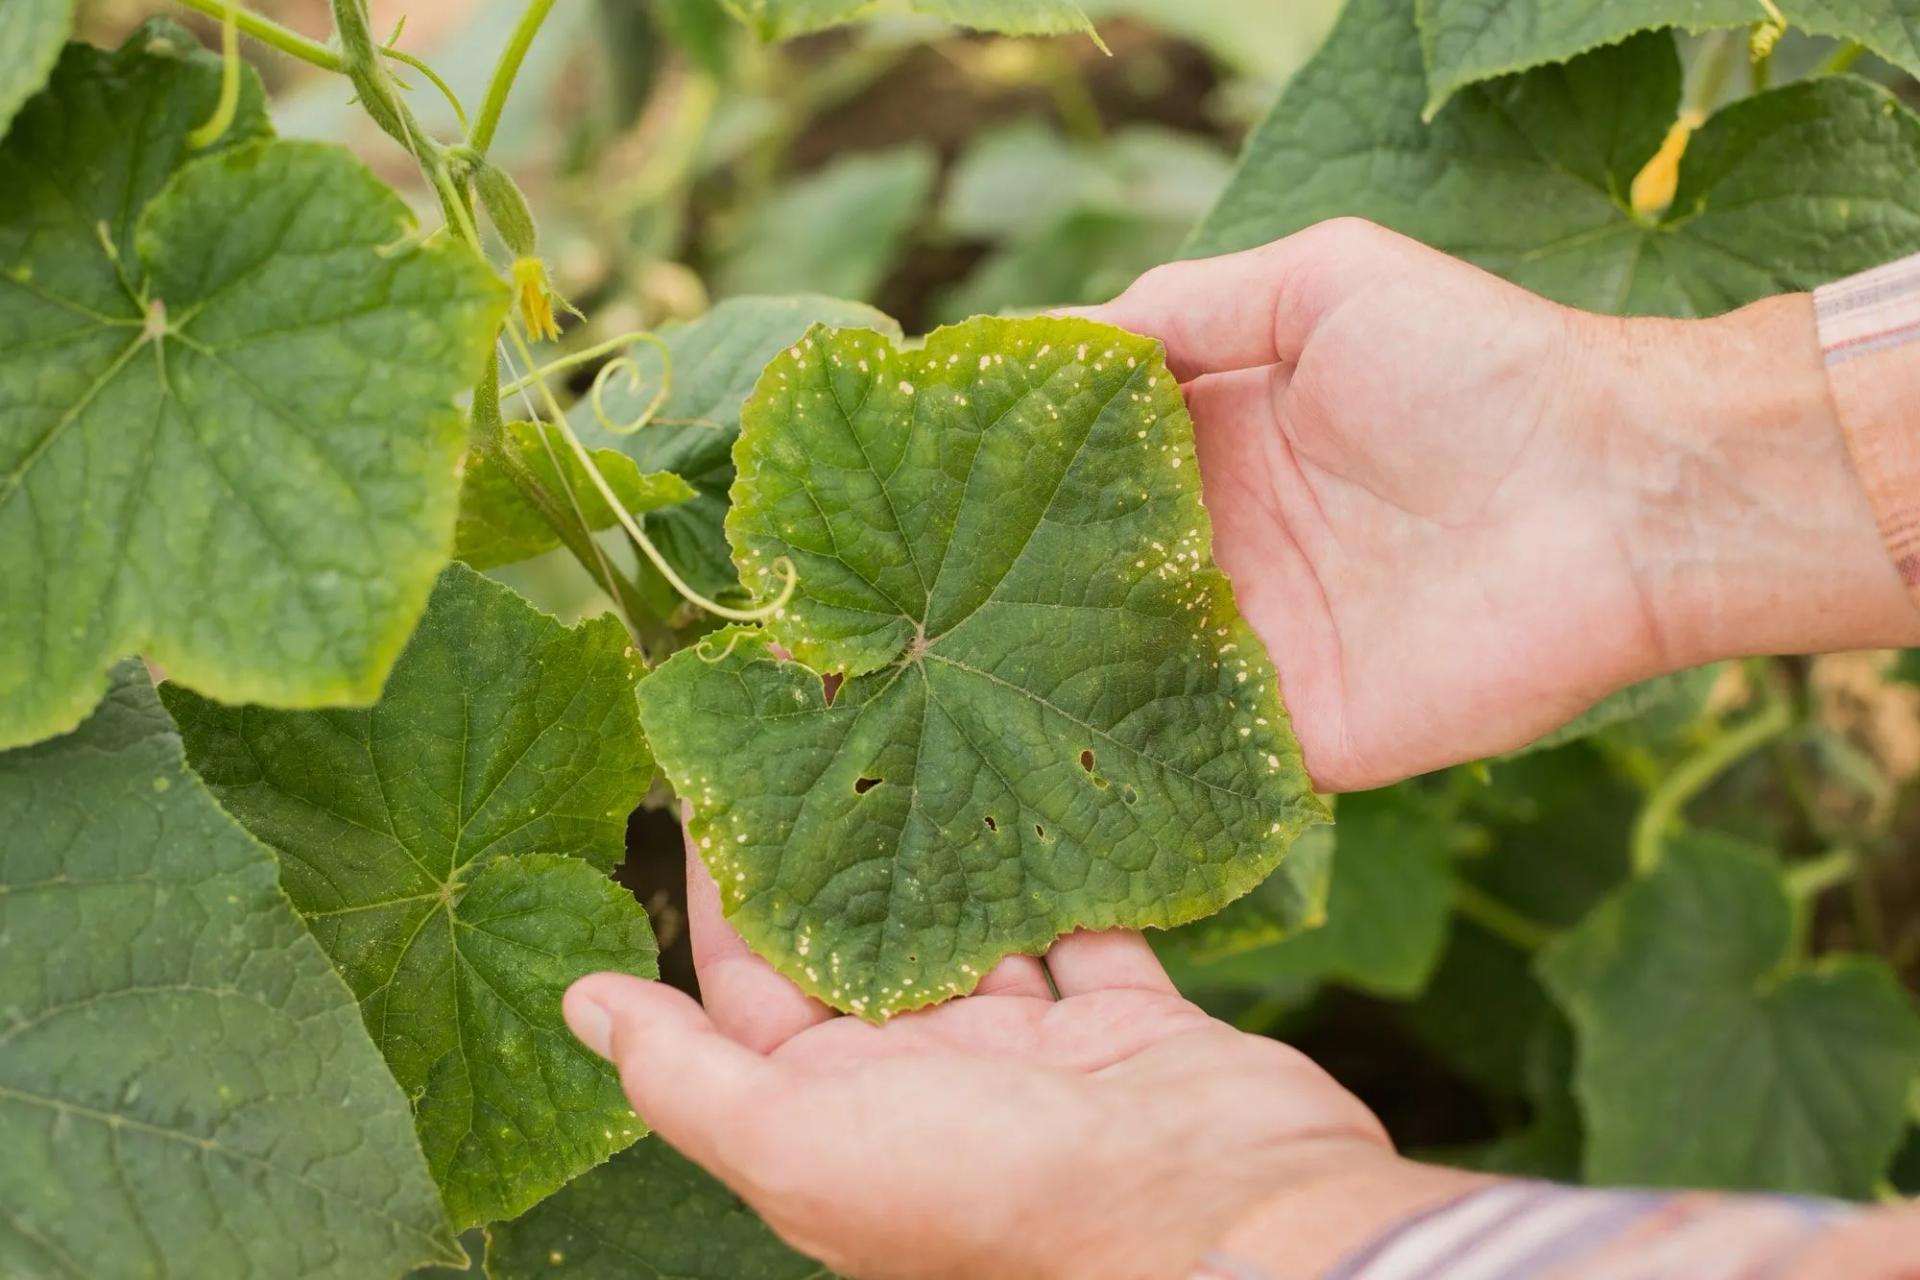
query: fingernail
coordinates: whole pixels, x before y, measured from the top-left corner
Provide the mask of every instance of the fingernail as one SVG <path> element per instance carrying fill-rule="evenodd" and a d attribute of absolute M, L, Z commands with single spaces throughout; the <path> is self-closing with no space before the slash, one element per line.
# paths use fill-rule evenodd
<path fill-rule="evenodd" d="M 612 1018 L 610 1009 L 588 996 L 567 1001 L 563 1005 L 563 1012 L 570 1030 L 585 1045 L 602 1058 L 612 1060 L 611 1044 Z"/>

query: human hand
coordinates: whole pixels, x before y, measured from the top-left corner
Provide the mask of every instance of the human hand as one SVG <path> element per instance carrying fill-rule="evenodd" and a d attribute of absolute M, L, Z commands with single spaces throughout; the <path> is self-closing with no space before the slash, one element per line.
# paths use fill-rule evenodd
<path fill-rule="evenodd" d="M 1238 1032 L 1180 998 L 1140 934 L 1122 931 L 1067 935 L 1045 957 L 1011 956 L 988 975 L 976 994 L 874 1026 L 819 1006 L 751 953 L 723 917 L 710 875 L 689 851 L 690 930 L 705 1008 L 667 986 L 608 973 L 580 980 L 565 998 L 567 1022 L 587 1045 L 616 1063 L 633 1106 L 663 1138 L 731 1185 L 792 1245 L 855 1277 L 1181 1277 L 1242 1216 L 1283 1188 L 1316 1185 L 1361 1169 L 1400 1167 L 1372 1114 L 1305 1057 L 1279 1042 Z"/>
<path fill-rule="evenodd" d="M 1217 559 L 1233 581 L 1242 612 L 1269 645 L 1309 770 L 1322 790 L 1357 790 L 1524 744 L 1631 681 L 1727 656 L 1920 642 L 1920 623 L 1885 555 L 1832 413 L 1808 297 L 1783 297 L 1713 321 L 1623 320 L 1574 312 L 1374 225 L 1341 219 L 1246 253 L 1157 267 L 1112 303 L 1077 313 L 1161 338 L 1189 399 Z"/>

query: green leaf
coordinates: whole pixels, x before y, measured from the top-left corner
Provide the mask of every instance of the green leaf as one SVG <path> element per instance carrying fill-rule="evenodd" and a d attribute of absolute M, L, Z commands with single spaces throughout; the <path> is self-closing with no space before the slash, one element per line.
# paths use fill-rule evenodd
<path fill-rule="evenodd" d="M 937 174 L 937 157 L 929 146 L 911 145 L 884 151 L 853 154 L 819 171 L 793 180 L 744 217 L 713 272 L 716 291 L 728 295 L 812 292 L 848 298 L 869 298 L 875 293 L 924 209 Z"/>
<path fill-rule="evenodd" d="M 724 528 L 734 470 L 731 451 L 738 436 L 741 407 L 766 364 L 802 337 L 813 323 L 868 328 L 897 338 L 900 329 L 891 318 L 863 304 L 810 295 L 787 297 L 739 297 L 723 301 L 691 323 L 664 327 L 659 334 L 670 355 L 670 394 L 649 426 L 625 435 L 606 430 L 587 402 L 570 412 L 569 421 L 584 443 L 624 451 L 643 471 L 671 471 L 692 484 L 697 496 L 686 503 L 647 515 L 643 528 L 672 566 L 698 590 L 710 596 L 739 593 Z M 635 420 L 646 409 L 662 376 L 661 357 L 653 347 L 642 347 L 636 355 L 637 382 L 614 376 L 604 387 L 603 406 L 615 423 Z"/>
<path fill-rule="evenodd" d="M 460 1260 L 409 1122 L 405 1101 L 368 1040 L 351 997 L 276 886 L 273 859 L 216 804 L 183 763 L 180 742 L 137 662 L 116 669 L 107 699 L 71 734 L 0 757 L 0 1042 L 0 1272 L 10 1276 L 254 1275 L 332 1277 L 390 1276 L 422 1262 Z"/>
<path fill-rule="evenodd" d="M 1093 27 L 1078 5 L 1068 0 L 905 0 L 906 8 L 977 30 L 1021 35 L 1084 32 L 1098 40 Z M 765 41 L 780 40 L 865 18 L 883 9 L 883 0 L 722 0 L 724 6 Z"/>
<path fill-rule="evenodd" d="M 1612 0 L 1600 5 L 1553 0 L 1544 3 L 1512 4 L 1494 0 L 1417 0 L 1429 82 L 1428 110 L 1437 110 L 1459 89 L 1482 80 L 1557 62 L 1651 29 L 1677 27 L 1693 30 L 1758 24 L 1774 18 L 1762 0 Z M 1777 8 L 1790 24 L 1811 34 L 1859 40 L 1874 53 L 1910 71 L 1920 69 L 1920 4 L 1901 0 L 1778 0 Z"/>
<path fill-rule="evenodd" d="M 1920 121 L 1880 87 L 1847 76 L 1795 84 L 1740 101 L 1717 114 L 1695 134 L 1682 162 L 1674 204 L 1656 223 L 1629 213 L 1631 181 L 1657 149 L 1680 105 L 1681 67 L 1670 35 L 1644 35 L 1569 63 L 1463 91 L 1427 126 L 1420 121 L 1426 83 L 1410 0 L 1352 0 L 1323 50 L 1293 81 L 1249 143 L 1233 181 L 1187 249 L 1208 254 L 1256 246 L 1339 214 L 1366 217 L 1458 255 L 1563 302 L 1604 312 L 1694 315 L 1717 313 L 1768 295 L 1801 289 L 1920 250 Z"/>
<path fill-rule="evenodd" d="M 1203 916 L 1258 885 L 1298 833 L 1326 817 L 1303 772 L 1269 661 L 1213 563 L 1186 408 L 1155 343 L 1086 320 L 978 320 L 939 331 L 906 352 L 872 332 L 817 328 L 771 363 L 744 412 L 729 533 L 746 585 L 763 597 L 780 585 L 779 560 L 798 567 L 800 589 L 764 632 L 733 630 L 672 658 L 641 686 L 642 718 L 670 780 L 695 811 L 691 830 L 720 883 L 725 909 L 750 943 L 812 995 L 876 1019 L 967 989 L 1005 954 L 1039 951 L 1071 927 L 1168 926 Z M 819 671 L 848 675 L 829 704 Z M 774 640 L 798 660 L 777 661 Z"/>
<path fill-rule="evenodd" d="M 524 561 L 560 546 L 560 538 L 538 508 L 524 496 L 500 458 L 476 450 L 470 454 L 463 481 L 454 556 L 481 570 Z M 613 527 L 619 520 L 559 431 L 551 426 L 517 421 L 507 425 L 499 448 L 510 453 L 552 494 L 564 500 L 571 492 L 591 531 Z M 697 492 L 680 476 L 664 471 L 642 472 L 631 458 L 611 448 L 595 448 L 589 454 L 628 514 L 640 515 L 692 500 Z"/>
<path fill-rule="evenodd" d="M 21 105 L 44 85 L 73 26 L 73 0 L 10 0 L 0 11 L 0 139 L 4 136 Z"/>
<path fill-rule="evenodd" d="M 1807 964 L 1796 959 L 1795 908 L 1780 870 L 1763 852 L 1724 838 L 1695 837 L 1674 842 L 1657 872 L 1630 883 L 1542 956 L 1539 970 L 1551 994 L 1575 1024 L 1578 1041 L 1576 1090 L 1589 1132 L 1585 1174 L 1595 1182 L 1763 1189 L 1867 1197 L 1902 1138 L 1908 1086 L 1920 1069 L 1920 1023 L 1889 967 L 1874 958 L 1835 955 Z"/>
<path fill-rule="evenodd" d="M 1259 948 L 1259 965 L 1272 976 L 1335 981 L 1375 995 L 1406 999 L 1423 989 L 1444 951 L 1452 899 L 1448 824 L 1400 789 L 1345 796 L 1339 800 L 1337 838 L 1323 924 Z M 1235 941 L 1233 924 L 1214 930 L 1209 919 L 1185 928 L 1203 930 L 1196 939 L 1203 949 L 1194 959 L 1223 958 L 1248 948 L 1220 946 Z M 1227 907 L 1216 920 L 1243 912 L 1244 899 Z M 1276 934 L 1286 918 L 1273 913 Z"/>
<path fill-rule="evenodd" d="M 1721 664 L 1710 664 L 1648 679 L 1610 694 L 1569 723 L 1506 755 L 1505 759 L 1565 745 L 1614 726 L 1643 719 L 1677 727 L 1696 719 L 1704 710 L 1712 690 L 1722 671 Z"/>
<path fill-rule="evenodd" d="M 1200 981 L 1207 980 L 1206 967 L 1249 952 L 1266 951 L 1278 943 L 1325 925 L 1337 851 L 1336 828 L 1331 825 L 1310 828 L 1298 838 L 1277 869 L 1250 893 L 1229 903 L 1216 913 L 1169 931 L 1154 943 L 1162 955 L 1175 957 Z"/>
<path fill-rule="evenodd" d="M 0 747 L 70 729 L 98 698 L 113 660 L 136 649 L 185 684 L 226 700 L 301 706 L 372 700 L 416 620 L 450 545 L 464 426 L 453 397 L 476 377 L 502 310 L 502 290 L 470 251 L 409 241 L 412 223 L 403 202 L 346 152 L 316 144 L 250 141 L 183 164 L 186 132 L 210 114 L 220 75 L 216 58 L 179 52 L 185 36 L 166 26 L 147 28 L 116 53 L 69 47 L 47 91 L 25 106 L 0 151 L 0 546 L 18 550 L 0 557 Z M 264 131 L 257 82 L 249 78 L 231 139 Z"/>
<path fill-rule="evenodd" d="M 689 1280 L 828 1280 L 829 1270 L 789 1248 L 729 1189 L 657 1138 L 640 1142 L 573 1182 L 523 1216 L 491 1229 L 485 1267 L 490 1280 L 629 1280 L 637 1275 Z"/>
<path fill-rule="evenodd" d="M 1890 677 L 1897 681 L 1910 684 L 1920 684 L 1920 648 L 1900 651 L 1889 672 Z"/>
<path fill-rule="evenodd" d="M 222 706 L 170 686 L 166 692 L 195 767 L 233 814 L 280 855 L 285 889 L 360 1001 L 369 1028 L 414 1106 L 421 1141 L 457 1228 L 514 1215 L 632 1141 L 640 1133 L 611 1068 L 573 1039 L 560 1018 L 560 997 L 571 980 L 598 969 L 655 974 L 655 944 L 643 909 L 601 871 L 622 857 L 626 820 L 649 786 L 652 768 L 636 719 L 632 689 L 641 669 L 620 625 L 605 616 L 569 629 L 538 613 L 508 590 L 458 565 L 447 569 L 380 702 L 367 710 L 292 712 Z"/>

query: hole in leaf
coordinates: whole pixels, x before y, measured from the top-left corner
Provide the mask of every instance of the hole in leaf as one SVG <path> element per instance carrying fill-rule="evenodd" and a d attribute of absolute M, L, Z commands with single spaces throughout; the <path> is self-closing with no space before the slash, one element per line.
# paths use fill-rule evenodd
<path fill-rule="evenodd" d="M 1130 785 L 1123 786 L 1122 797 L 1124 803 L 1131 805 L 1136 803 L 1138 799 L 1138 795 L 1135 789 Z"/>
<path fill-rule="evenodd" d="M 984 819 L 985 826 L 991 831 L 998 832 L 998 825 L 996 819 L 991 815 L 986 815 Z"/>
<path fill-rule="evenodd" d="M 1083 749 L 1078 757 L 1082 769 L 1090 774 L 1093 772 L 1095 758 L 1092 749 Z"/>
<path fill-rule="evenodd" d="M 821 678 L 824 698 L 826 705 L 830 707 L 834 704 L 837 693 L 844 682 L 843 673 L 824 673 Z"/>
<path fill-rule="evenodd" d="M 858 794 L 864 795 L 869 791 L 881 784 L 882 779 L 870 777 L 859 777 L 854 784 L 854 791 Z"/>
<path fill-rule="evenodd" d="M 1036 835 L 1040 838 L 1044 839 L 1046 835 L 1045 827 L 1037 823 L 1035 826 Z"/>

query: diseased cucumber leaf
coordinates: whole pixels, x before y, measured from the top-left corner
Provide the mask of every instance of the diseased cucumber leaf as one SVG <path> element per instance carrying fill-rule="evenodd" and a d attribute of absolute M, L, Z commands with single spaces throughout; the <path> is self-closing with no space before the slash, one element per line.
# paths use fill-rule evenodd
<path fill-rule="evenodd" d="M 671 1277 L 675 1280 L 830 1280 L 831 1271 L 789 1248 L 727 1187 L 657 1138 L 637 1143 L 571 1183 L 521 1217 L 490 1229 L 486 1261 L 488 1280 L 630 1280 L 637 1275 Z"/>
<path fill-rule="evenodd" d="M 609 969 L 654 976 L 655 946 L 646 915 L 630 894 L 602 873 L 622 856 L 626 819 L 648 788 L 653 767 L 637 724 L 632 691 L 641 669 L 620 625 L 605 616 L 569 629 L 536 612 L 508 590 L 456 564 L 446 571 L 381 700 L 372 709 L 296 712 L 221 706 L 170 685 L 165 692 L 196 770 L 237 818 L 279 854 L 287 892 L 360 1001 L 368 1027 L 415 1108 L 419 1136 L 456 1228 L 513 1216 L 641 1134 L 612 1069 L 569 1035 L 559 1012 L 564 987 L 587 972 Z"/>
<path fill-rule="evenodd" d="M 224 699 L 298 705 L 372 701 L 418 616 L 449 547 L 464 426 L 454 396 L 476 377 L 502 310 L 502 290 L 470 250 L 410 243 L 406 205 L 344 150 L 308 143 L 248 141 L 184 163 L 186 134 L 213 110 L 220 63 L 187 47 L 177 28 L 154 26 L 114 53 L 70 46 L 46 91 L 25 106 L 0 151 L 0 548 L 0 747 L 72 728 L 99 696 L 113 660 L 137 649 L 185 684 Z M 267 129 L 251 77 L 230 138 L 255 139 Z"/>
<path fill-rule="evenodd" d="M 1654 28 L 1679 27 L 1693 30 L 1763 23 L 1776 17 L 1762 0 L 1608 0 L 1603 4 L 1556 0 L 1517 4 L 1494 0 L 1417 0 L 1429 82 L 1428 110 L 1437 110 L 1459 89 L 1475 82 L 1560 61 Z M 1904 0 L 1779 0 L 1773 7 L 1793 25 L 1811 34 L 1858 40 L 1878 55 L 1909 70 L 1920 69 L 1920 5 Z"/>
<path fill-rule="evenodd" d="M 1250 952 L 1267 951 L 1280 942 L 1319 928 L 1326 923 L 1337 850 L 1336 828 L 1330 825 L 1310 828 L 1301 835 L 1273 873 L 1252 891 L 1209 916 L 1175 928 L 1155 940 L 1156 949 L 1179 960 L 1203 982 L 1206 966 Z"/>
<path fill-rule="evenodd" d="M 1267 657 L 1213 563 L 1186 408 L 1154 342 L 1082 319 L 975 320 L 904 351 L 873 332 L 817 328 L 770 363 L 744 412 L 728 531 L 745 584 L 764 598 L 781 586 L 780 561 L 797 566 L 800 588 L 764 631 L 730 629 L 664 663 L 641 687 L 642 720 L 675 790 L 694 807 L 691 832 L 717 878 L 727 913 L 748 941 L 804 989 L 835 1006 L 877 1019 L 969 989 L 1003 955 L 1039 951 L 1072 927 L 1169 926 L 1205 915 L 1260 884 L 1299 833 L 1327 816 L 1308 784 Z M 829 703 L 820 672 L 847 675 Z"/>
<path fill-rule="evenodd" d="M 9 0 L 0 10 L 0 138 L 4 137 L 13 118 L 21 105 L 44 85 L 73 26 L 73 0 Z"/>
<path fill-rule="evenodd" d="M 1070 0 L 905 0 L 905 6 L 914 11 L 977 30 L 1020 35 L 1083 32 L 1094 36 L 1094 28 L 1079 6 Z M 886 9 L 885 0 L 720 0 L 724 6 L 763 40 L 780 40 L 865 18 Z"/>
<path fill-rule="evenodd" d="M 1539 968 L 1549 991 L 1577 1028 L 1578 1054 L 1575 1088 L 1588 1130 L 1585 1174 L 1598 1183 L 1792 1191 L 1866 1198 L 1902 1139 L 1908 1088 L 1920 1069 L 1920 1023 L 1889 967 L 1877 959 L 1839 955 L 1806 964 L 1795 959 L 1795 909 L 1782 873 L 1764 852 L 1730 839 L 1696 836 L 1673 842 L 1656 872 L 1628 884 L 1541 956 Z"/>
<path fill-rule="evenodd" d="M 669 562 L 697 590 L 714 597 L 740 592 L 723 525 L 734 475 L 732 448 L 738 434 L 741 407 L 766 364 L 802 337 L 813 323 L 868 328 L 897 338 L 900 330 L 890 317 L 862 304 L 812 295 L 786 297 L 739 297 L 723 301 L 697 320 L 663 328 L 659 334 L 670 355 L 670 392 L 652 423 L 634 433 L 618 434 L 599 423 L 589 402 L 571 411 L 569 421 L 584 443 L 623 451 L 644 471 L 672 471 L 697 490 L 692 501 L 647 515 L 643 528 Z M 616 375 L 605 385 L 602 406 L 615 424 L 636 420 L 646 409 L 662 376 L 661 357 L 653 347 L 636 351 L 636 382 Z"/>
<path fill-rule="evenodd" d="M 560 538 L 536 505 L 525 497 L 502 462 L 484 452 L 471 452 L 463 479 L 454 556 L 481 570 L 524 561 L 560 546 Z M 500 448 L 509 451 L 559 500 L 572 494 L 591 531 L 613 527 L 619 520 L 558 430 L 545 424 L 507 423 Z M 627 456 L 607 447 L 590 450 L 595 463 L 628 514 L 638 515 L 691 500 L 697 492 L 679 476 L 666 471 L 644 472 Z"/>
<path fill-rule="evenodd" d="M 1352 0 L 1325 47 L 1294 80 L 1250 140 L 1230 187 L 1187 247 L 1194 254 L 1251 248 L 1339 214 L 1366 217 L 1470 260 L 1555 299 L 1599 312 L 1710 315 L 1773 294 L 1801 289 L 1920 250 L 1920 120 L 1879 87 L 1848 76 L 1797 83 L 1743 100 L 1714 115 L 1694 136 L 1682 161 L 1673 205 L 1655 222 L 1630 213 L 1631 181 L 1661 144 L 1679 106 L 1682 72 L 1670 34 L 1646 34 L 1569 62 L 1460 92 L 1428 127 L 1420 120 L 1426 84 L 1410 0 Z"/>
<path fill-rule="evenodd" d="M 1644 719 L 1664 725 L 1682 726 L 1700 716 L 1722 671 L 1721 664 L 1710 664 L 1645 680 L 1610 694 L 1569 723 L 1506 755 L 1507 759 L 1571 743 L 1613 726 Z"/>
<path fill-rule="evenodd" d="M 183 763 L 180 743 L 138 662 L 117 667 L 106 700 L 71 734 L 0 756 L 0 1147 L 0 1272 L 10 1276 L 253 1275 L 335 1277 L 394 1275 L 423 1262 L 461 1260 L 412 1129 L 404 1099 L 368 1039 L 350 995 L 276 886 L 273 858 L 219 807 Z"/>
<path fill-rule="evenodd" d="M 1189 958 L 1201 965 L 1257 949 L 1261 968 L 1274 978 L 1333 981 L 1376 995 L 1407 999 L 1423 990 L 1444 949 L 1451 910 L 1453 881 L 1449 858 L 1450 825 L 1399 788 L 1341 797 L 1338 807 L 1337 848 L 1332 849 L 1331 878 L 1321 923 L 1302 932 L 1277 911 L 1268 916 L 1269 935 L 1263 941 L 1246 905 L 1258 899 L 1302 850 L 1297 848 L 1265 886 L 1213 916 L 1168 935 L 1183 941 Z M 1204 966 L 1193 975 L 1204 982 Z"/>

